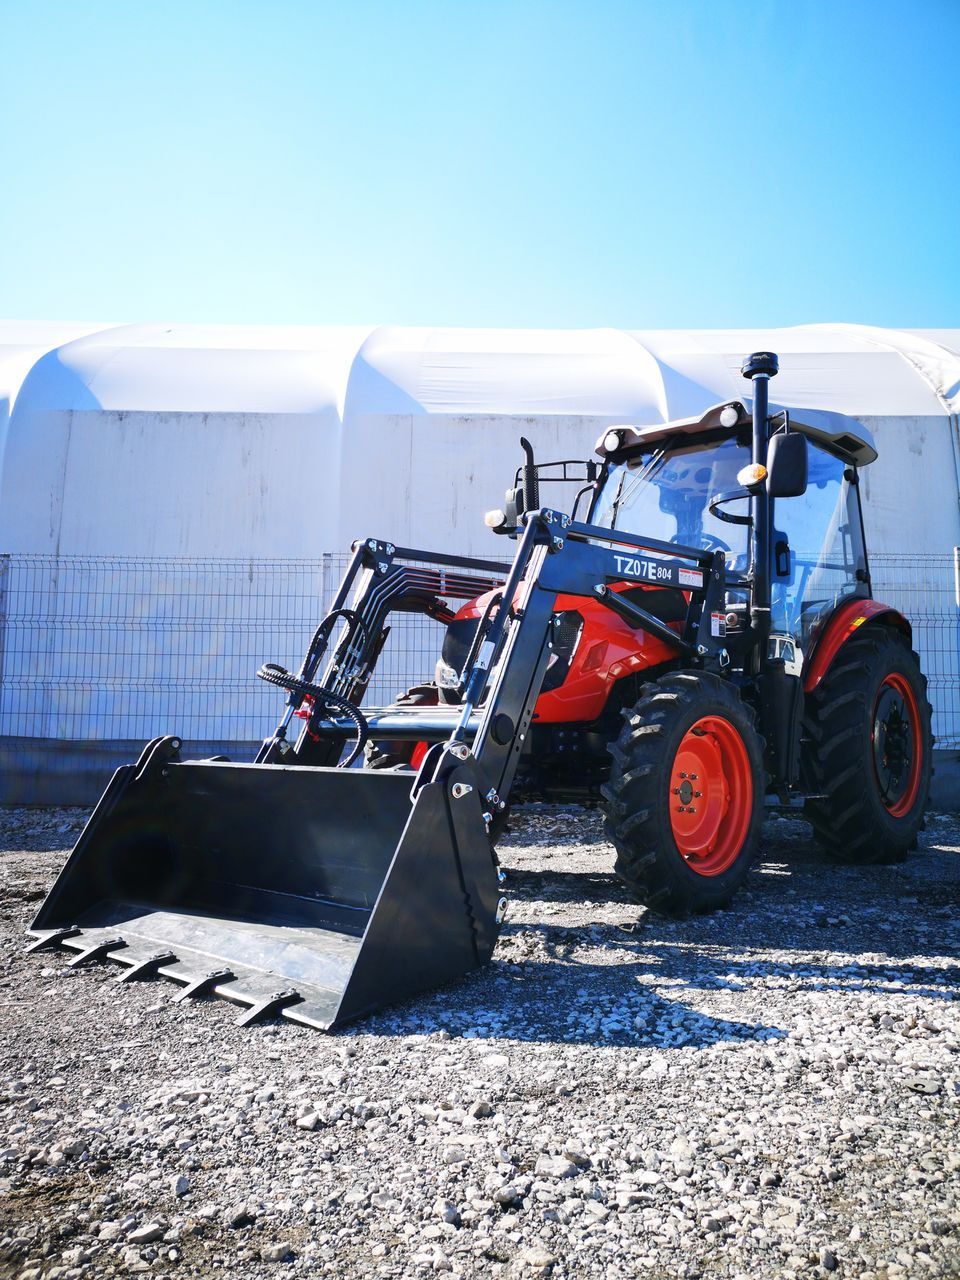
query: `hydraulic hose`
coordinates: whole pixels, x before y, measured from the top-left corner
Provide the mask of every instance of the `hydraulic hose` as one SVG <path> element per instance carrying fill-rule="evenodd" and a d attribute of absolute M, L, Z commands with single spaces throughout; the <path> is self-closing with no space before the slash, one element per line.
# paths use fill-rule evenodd
<path fill-rule="evenodd" d="M 348 623 L 348 631 L 343 643 L 348 647 L 353 643 L 355 634 L 359 633 L 361 645 L 365 643 L 367 638 L 366 625 L 355 611 L 347 608 L 339 608 L 329 612 L 319 624 L 309 645 L 302 669 L 302 678 L 311 680 L 326 649 L 333 626 L 339 619 Z"/>
<path fill-rule="evenodd" d="M 349 768 L 362 754 L 369 737 L 369 726 L 359 710 L 343 697 L 308 681 L 292 675 L 284 668 L 276 664 L 266 663 L 258 669 L 257 676 L 268 683 L 292 693 L 313 698 L 315 708 L 322 704 L 326 705 L 341 713 L 351 720 L 356 729 L 356 741 L 350 755 L 338 767 Z"/>

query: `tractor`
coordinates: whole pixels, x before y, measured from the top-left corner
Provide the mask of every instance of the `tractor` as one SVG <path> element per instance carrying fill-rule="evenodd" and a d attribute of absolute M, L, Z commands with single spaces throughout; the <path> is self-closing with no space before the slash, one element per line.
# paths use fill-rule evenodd
<path fill-rule="evenodd" d="M 268 663 L 257 674 L 285 693 L 284 714 L 251 763 L 181 759 L 181 739 L 161 736 L 115 775 L 33 925 L 36 949 L 62 945 L 77 952 L 73 962 L 107 958 L 126 966 L 124 978 L 160 974 L 182 984 L 180 997 L 213 992 L 244 1006 L 243 1022 L 272 1012 L 323 1030 L 477 968 L 489 961 L 506 908 L 495 844 L 518 794 L 597 800 L 616 856 L 616 872 L 648 909 L 676 915 L 726 906 L 749 872 L 766 810 L 802 811 L 831 855 L 851 863 L 897 860 L 916 843 L 929 790 L 932 744 L 929 703 L 907 618 L 872 598 L 858 475 L 878 455 L 868 430 L 843 414 L 771 406 L 767 386 L 779 369 L 776 355 L 758 351 L 741 368 L 752 393 L 681 420 L 607 428 L 592 460 L 537 463 L 529 442 L 503 507 L 486 514 L 491 532 L 517 543 L 511 563 L 408 549 L 374 538 L 362 540 L 296 674 Z M 368 708 L 363 699 L 397 612 L 431 617 L 444 631 L 433 680 L 414 686 L 389 706 Z M 540 501 L 546 486 L 576 490 L 556 507 Z"/>

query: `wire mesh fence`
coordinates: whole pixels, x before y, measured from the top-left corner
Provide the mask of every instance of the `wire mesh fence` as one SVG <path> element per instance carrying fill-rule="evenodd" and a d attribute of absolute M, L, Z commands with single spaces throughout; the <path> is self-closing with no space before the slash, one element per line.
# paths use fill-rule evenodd
<path fill-rule="evenodd" d="M 922 668 L 927 678 L 929 699 L 933 707 L 933 730 L 940 748 L 960 749 L 960 547 L 951 554 L 941 556 L 901 554 L 871 557 L 870 564 L 873 597 L 897 608 L 912 622 L 914 646 L 920 656 Z"/>
<path fill-rule="evenodd" d="M 0 555 L 0 737 L 87 741 L 145 741 L 161 733 L 179 733 L 189 742 L 256 742 L 271 730 L 281 708 L 281 694 L 254 677 L 263 660 L 295 669 L 347 565 L 347 555 L 330 554 L 309 560 L 153 559 Z M 895 555 L 871 559 L 875 596 L 903 610 L 913 623 L 915 642 L 928 678 L 938 745 L 960 748 L 960 611 L 955 556 Z M 409 686 L 431 678 L 442 639 L 442 625 L 422 615 L 393 614 L 390 633 L 365 701 L 381 705 Z"/>

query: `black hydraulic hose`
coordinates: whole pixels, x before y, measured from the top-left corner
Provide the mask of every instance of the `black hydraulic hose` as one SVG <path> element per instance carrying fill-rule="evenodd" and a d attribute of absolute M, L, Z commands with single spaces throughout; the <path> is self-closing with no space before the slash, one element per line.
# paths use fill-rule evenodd
<path fill-rule="evenodd" d="M 342 618 L 350 625 L 345 641 L 348 646 L 352 645 L 355 633 L 359 631 L 361 644 L 366 642 L 367 630 L 363 621 L 355 611 L 347 608 L 337 608 L 330 611 L 319 624 L 310 643 L 301 671 L 301 679 L 311 680 L 329 641 L 329 634 L 336 622 Z"/>
<path fill-rule="evenodd" d="M 257 676 L 266 682 L 292 693 L 313 698 L 315 706 L 325 704 L 340 712 L 352 721 L 356 729 L 356 741 L 350 755 L 338 767 L 349 768 L 362 754 L 369 737 L 369 725 L 359 710 L 346 699 L 320 686 L 292 675 L 279 665 L 267 663 L 258 668 Z"/>

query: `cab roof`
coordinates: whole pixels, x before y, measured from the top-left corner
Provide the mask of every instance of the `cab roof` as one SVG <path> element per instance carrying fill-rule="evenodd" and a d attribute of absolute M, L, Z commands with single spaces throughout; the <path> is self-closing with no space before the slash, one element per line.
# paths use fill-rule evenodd
<path fill-rule="evenodd" d="M 751 424 L 750 401 L 733 400 L 714 405 L 701 415 L 646 426 L 616 425 L 608 427 L 598 440 L 595 452 L 605 459 L 632 450 L 654 445 L 675 434 L 697 435 L 717 430 L 726 430 L 731 433 Z M 806 436 L 821 447 L 845 461 L 860 466 L 873 462 L 878 455 L 872 435 L 859 421 L 844 414 L 820 409 L 787 410 L 782 406 L 770 404 L 768 412 L 771 418 L 786 412 L 789 416 L 790 427 Z M 619 441 L 616 448 L 607 448 L 605 443 L 611 433 L 618 433 Z M 737 412 L 737 420 L 721 421 L 721 415 L 730 408 Z"/>

